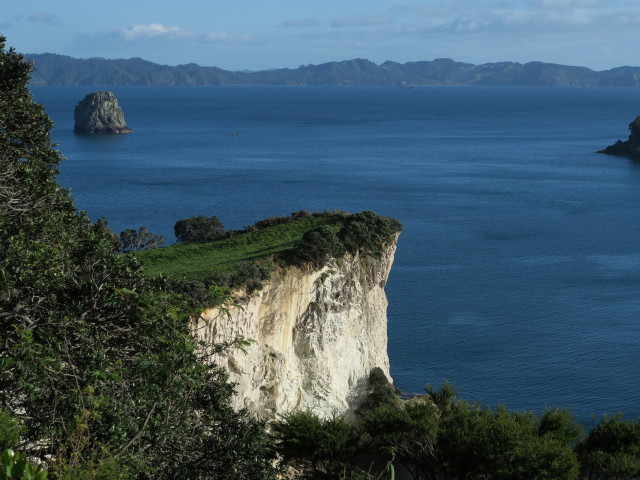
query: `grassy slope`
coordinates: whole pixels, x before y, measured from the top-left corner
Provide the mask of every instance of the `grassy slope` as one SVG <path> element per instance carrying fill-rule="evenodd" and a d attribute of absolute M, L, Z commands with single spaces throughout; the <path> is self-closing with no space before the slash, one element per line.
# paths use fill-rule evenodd
<path fill-rule="evenodd" d="M 137 253 L 147 275 L 153 276 L 162 274 L 176 279 L 196 280 L 205 282 L 220 273 L 233 271 L 239 262 L 257 260 L 295 248 L 306 231 L 321 225 L 328 225 L 338 231 L 342 224 L 341 219 L 326 217 L 306 217 L 293 222 L 264 228 L 259 230 L 212 242 L 199 244 L 178 244 Z"/>

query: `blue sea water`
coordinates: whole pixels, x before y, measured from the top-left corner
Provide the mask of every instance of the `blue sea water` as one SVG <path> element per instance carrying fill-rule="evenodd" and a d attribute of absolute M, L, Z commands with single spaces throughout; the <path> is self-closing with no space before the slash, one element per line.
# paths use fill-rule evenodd
<path fill-rule="evenodd" d="M 369 210 L 398 218 L 404 225 L 388 287 L 389 352 L 394 383 L 405 392 L 420 392 L 426 383 L 438 385 L 446 378 L 460 389 L 463 397 L 513 409 L 538 411 L 555 405 L 569 408 L 586 424 L 594 414 L 623 412 L 632 419 L 640 414 L 640 166 L 626 160 L 592 153 L 628 134 L 626 125 L 640 113 L 640 89 L 463 87 L 420 87 L 413 89 L 378 87 L 108 87 L 117 95 L 133 134 L 118 136 L 82 136 L 73 134 L 73 108 L 93 87 L 32 87 L 33 93 L 57 124 L 53 134 L 66 158 L 59 179 L 94 220 L 105 215 L 116 232 L 143 225 L 172 241 L 175 220 L 199 214 L 219 216 L 227 228 L 239 228 L 261 218 L 301 210 L 343 209 L 351 212 Z"/>

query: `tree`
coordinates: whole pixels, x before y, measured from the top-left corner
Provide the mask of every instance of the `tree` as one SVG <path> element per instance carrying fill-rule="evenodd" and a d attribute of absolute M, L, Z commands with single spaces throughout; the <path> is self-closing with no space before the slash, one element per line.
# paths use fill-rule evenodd
<path fill-rule="evenodd" d="M 369 448 L 390 460 L 394 459 L 408 470 L 415 480 L 425 477 L 432 478 L 437 469 L 434 464 L 434 452 L 436 445 L 438 427 L 437 412 L 433 404 L 425 398 L 418 398 L 400 405 L 384 404 L 375 409 L 363 412 L 361 419 L 362 428 L 369 438 Z"/>
<path fill-rule="evenodd" d="M 451 395 L 450 387 L 446 383 L 438 400 L 450 399 L 440 404 L 439 426 L 436 451 L 437 463 L 441 469 L 440 478 L 453 480 L 490 478 L 497 480 L 567 480 L 578 479 L 578 459 L 566 439 L 578 428 L 575 419 L 560 413 L 548 416 L 541 428 L 541 420 L 531 412 L 512 412 L 501 406 L 494 411 L 480 405 L 457 399 Z M 554 422 L 548 421 L 551 417 L 563 420 Z"/>
<path fill-rule="evenodd" d="M 402 230 L 402 225 L 396 219 L 383 217 L 380 216 L 371 211 L 364 211 L 349 216 L 345 218 L 345 223 L 338 235 L 347 251 L 353 253 L 359 252 L 379 259 L 383 253 L 384 247 L 389 245 L 396 234 Z"/>
<path fill-rule="evenodd" d="M 357 449 L 357 439 L 353 427 L 339 416 L 323 419 L 309 411 L 298 411 L 284 415 L 282 419 L 272 424 L 273 436 L 278 451 L 283 457 L 284 461 L 302 470 L 306 478 L 317 479 L 330 479 L 341 478 L 340 475 L 349 469 L 348 465 Z"/>
<path fill-rule="evenodd" d="M 164 243 L 164 238 L 160 235 L 156 235 L 148 231 L 146 226 L 141 226 L 137 231 L 134 229 L 126 229 L 120 233 L 121 249 L 124 253 L 129 252 L 147 250 L 158 247 Z"/>
<path fill-rule="evenodd" d="M 325 265 L 330 258 L 338 258 L 345 253 L 345 248 L 334 230 L 328 226 L 322 225 L 305 232 L 298 247 L 297 252 L 298 259 L 303 262 L 309 262 L 316 267 L 320 267 Z"/>
<path fill-rule="evenodd" d="M 370 372 L 368 380 L 366 395 L 358 408 L 358 414 L 360 415 L 367 411 L 375 409 L 383 405 L 396 406 L 400 405 L 401 401 L 399 392 L 390 382 L 380 367 L 374 367 Z"/>
<path fill-rule="evenodd" d="M 0 36 L 0 406 L 18 418 L 22 428 L 18 449 L 47 466 L 51 478 L 203 478 L 274 479 L 273 457 L 261 423 L 231 408 L 232 389 L 225 371 L 210 362 L 212 346 L 201 345 L 191 336 L 189 322 L 197 312 L 194 297 L 212 307 L 224 300 L 219 289 L 199 290 L 198 296 L 189 294 L 189 287 L 163 279 L 145 279 L 134 256 L 116 254 L 114 238 L 103 221 L 93 225 L 85 215 L 77 211 L 69 193 L 58 185 L 55 178 L 62 155 L 53 147 L 49 134 L 52 124 L 41 106 L 34 103 L 26 86 L 31 68 L 13 49 L 5 50 L 5 39 Z"/>
<path fill-rule="evenodd" d="M 599 423 L 590 431 L 588 435 L 576 448 L 581 466 L 582 474 L 590 480 L 627 480 L 637 478 L 640 474 L 640 419 L 636 421 L 624 421 L 620 415 L 603 417 Z"/>
<path fill-rule="evenodd" d="M 185 243 L 200 243 L 212 241 L 224 237 L 224 232 L 222 223 L 217 216 L 208 217 L 202 215 L 179 220 L 174 224 L 174 232 L 178 242 Z"/>
<path fill-rule="evenodd" d="M 530 412 L 511 412 L 502 407 L 493 410 L 457 398 L 457 390 L 446 381 L 441 388 L 426 387 L 428 396 L 414 398 L 398 404 L 388 403 L 362 414 L 362 427 L 370 439 L 369 444 L 376 452 L 389 455 L 407 468 L 416 480 L 422 478 L 433 480 L 478 480 L 490 478 L 496 480 L 570 480 L 578 478 L 578 461 L 570 445 L 580 436 L 580 429 L 575 420 L 566 411 L 556 410 L 545 412 L 540 418 Z"/>

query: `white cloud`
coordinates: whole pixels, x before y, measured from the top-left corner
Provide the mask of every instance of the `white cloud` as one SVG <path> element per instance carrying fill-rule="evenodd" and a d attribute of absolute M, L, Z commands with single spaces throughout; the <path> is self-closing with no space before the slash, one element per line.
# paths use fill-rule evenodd
<path fill-rule="evenodd" d="M 136 41 L 148 39 L 169 40 L 192 40 L 204 43 L 250 43 L 254 41 L 252 37 L 245 35 L 237 35 L 222 31 L 199 33 L 174 26 L 168 26 L 161 24 L 152 23 L 148 24 L 139 24 L 121 28 L 98 35 L 114 38 L 120 38 L 126 41 Z"/>
<path fill-rule="evenodd" d="M 141 24 L 118 29 L 114 32 L 119 34 L 124 38 L 128 40 L 135 40 L 141 38 L 147 38 L 164 37 L 168 38 L 187 37 L 195 36 L 190 32 L 178 27 L 165 26 L 161 24 L 151 23 L 153 24 L 139 25 Z"/>
<path fill-rule="evenodd" d="M 28 21 L 32 23 L 38 23 L 49 26 L 55 26 L 59 25 L 59 20 L 57 16 L 50 14 L 42 12 L 34 12 L 28 17 Z"/>

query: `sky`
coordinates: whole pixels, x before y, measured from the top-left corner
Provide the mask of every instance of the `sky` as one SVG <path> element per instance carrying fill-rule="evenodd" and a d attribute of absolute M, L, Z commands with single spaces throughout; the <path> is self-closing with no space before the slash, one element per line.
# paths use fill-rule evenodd
<path fill-rule="evenodd" d="M 275 68 L 296 68 L 301 65 L 364 58 L 379 64 L 389 60 L 401 63 L 442 58 L 477 64 L 507 61 L 521 62 L 538 61 L 581 66 L 602 70 L 625 65 L 640 66 L 640 0 L 266 0 L 111 0 L 107 2 L 80 0 L 22 0 L 18 2 L 5 2 L 0 13 L 0 33 L 7 38 L 7 45 L 22 53 L 55 53 L 81 58 L 140 58 L 167 65 L 194 63 L 231 70 L 259 70 Z"/>

